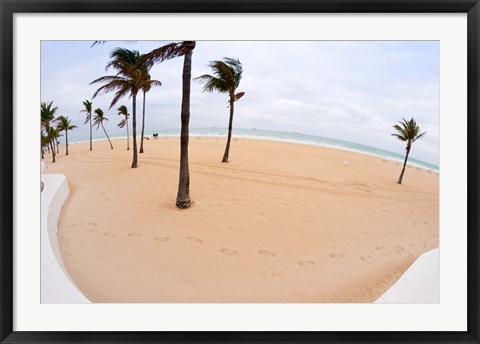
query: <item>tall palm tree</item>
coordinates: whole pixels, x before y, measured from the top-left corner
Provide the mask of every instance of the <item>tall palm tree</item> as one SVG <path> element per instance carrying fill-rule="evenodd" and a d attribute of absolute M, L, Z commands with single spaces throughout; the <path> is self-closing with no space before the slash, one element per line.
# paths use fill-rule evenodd
<path fill-rule="evenodd" d="M 127 132 L 127 150 L 130 150 L 129 145 L 129 133 L 128 120 L 130 115 L 126 106 L 124 104 L 117 109 L 119 111 L 118 114 L 119 115 L 124 116 L 124 117 L 118 125 L 118 127 L 122 128 L 126 126 Z"/>
<path fill-rule="evenodd" d="M 111 148 L 112 150 L 113 148 L 113 146 L 107 133 L 104 127 L 103 123 L 104 121 L 108 121 L 108 118 L 105 117 L 103 110 L 102 110 L 99 108 L 98 108 L 93 112 L 95 112 L 93 125 L 97 125 L 97 131 L 100 125 L 101 125 L 104 132 L 110 144 Z"/>
<path fill-rule="evenodd" d="M 106 71 L 110 68 L 116 69 L 120 75 L 127 76 L 132 71 L 132 67 L 136 65 L 141 56 L 139 51 L 122 48 L 117 48 L 111 52 L 110 57 L 113 59 L 107 64 Z M 138 67 L 141 73 L 142 81 L 141 89 L 143 93 L 143 103 L 142 124 L 139 154 L 144 152 L 143 146 L 145 123 L 145 103 L 146 93 L 149 92 L 152 87 L 162 85 L 160 81 L 152 80 L 149 72 L 153 65 L 153 63 L 145 63 Z"/>
<path fill-rule="evenodd" d="M 179 183 L 176 204 L 177 207 L 183 209 L 191 207 L 189 170 L 188 157 L 189 127 L 190 111 L 190 97 L 191 75 L 191 67 L 193 51 L 196 45 L 196 41 L 182 41 L 180 42 L 173 42 L 158 48 L 142 56 L 137 66 L 145 64 L 158 63 L 171 59 L 184 56 L 182 79 L 182 94 L 181 117 L 180 152 L 180 162 Z"/>
<path fill-rule="evenodd" d="M 65 131 L 66 145 L 66 155 L 69 155 L 68 144 L 68 131 L 77 128 L 77 126 L 73 125 L 71 125 L 71 122 L 68 117 L 63 116 L 59 116 L 57 119 L 57 130 L 59 130 L 59 132 L 64 131 Z"/>
<path fill-rule="evenodd" d="M 90 133 L 90 151 L 92 151 L 92 108 L 93 110 L 92 104 L 93 103 L 88 100 L 82 101 L 84 108 L 85 109 L 80 111 L 86 113 L 86 118 L 84 124 L 87 124 L 89 121 Z"/>
<path fill-rule="evenodd" d="M 217 91 L 221 93 L 227 93 L 229 96 L 229 105 L 230 111 L 227 142 L 222 162 L 228 162 L 233 122 L 234 106 L 234 102 L 240 99 L 245 93 L 243 92 L 235 93 L 242 77 L 243 70 L 242 65 L 238 59 L 228 58 L 224 58 L 223 61 L 211 61 L 208 66 L 213 70 L 213 75 L 205 74 L 194 79 L 205 83 L 203 89 L 204 92 L 210 92 Z"/>
<path fill-rule="evenodd" d="M 420 134 L 420 127 L 416 123 L 413 117 L 408 121 L 403 118 L 402 117 L 402 121 L 399 121 L 400 125 L 397 124 L 392 127 L 398 132 L 391 135 L 396 137 L 400 140 L 406 142 L 406 154 L 402 170 L 397 183 L 401 185 L 403 178 L 409 154 L 411 149 L 412 143 L 424 136 L 426 133 L 426 131 Z"/>
<path fill-rule="evenodd" d="M 97 90 L 93 96 L 93 98 L 102 93 L 116 91 L 114 98 L 111 103 L 110 108 L 112 108 L 122 96 L 129 95 L 132 99 L 132 125 L 133 147 L 133 153 L 132 168 L 138 167 L 138 160 L 136 134 L 136 103 L 137 95 L 144 85 L 143 75 L 140 69 L 134 66 L 132 61 L 136 61 L 139 56 L 138 52 L 126 49 L 122 49 L 117 53 L 118 49 L 111 53 L 112 60 L 107 65 L 107 69 L 112 67 L 120 71 L 116 74 L 118 75 L 101 77 L 90 83 L 92 84 L 101 83 L 105 84 Z M 154 84 L 161 84 L 158 80 L 150 80 Z"/>
<path fill-rule="evenodd" d="M 145 105 L 146 93 L 150 91 L 152 87 L 156 86 L 160 86 L 162 85 L 160 81 L 157 82 L 156 80 L 151 80 L 151 75 L 150 77 L 149 71 L 153 64 L 149 64 L 151 65 L 144 65 L 144 68 L 141 68 L 141 70 L 143 78 L 143 84 L 142 88 L 143 96 L 143 108 L 142 119 L 141 140 L 139 153 L 144 153 L 143 143 L 144 139 L 145 119 Z"/>
<path fill-rule="evenodd" d="M 53 140 L 50 135 L 50 129 L 55 119 L 55 114 L 59 107 L 53 107 L 53 101 L 49 102 L 41 102 L 41 126 L 44 132 L 46 137 L 48 138 L 48 142 L 50 146 L 52 154 L 52 161 L 54 164 L 56 156 Z"/>

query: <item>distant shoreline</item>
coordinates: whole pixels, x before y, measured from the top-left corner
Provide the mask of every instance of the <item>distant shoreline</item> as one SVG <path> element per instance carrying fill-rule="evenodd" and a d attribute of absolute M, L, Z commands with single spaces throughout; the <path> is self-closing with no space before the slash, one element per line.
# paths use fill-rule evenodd
<path fill-rule="evenodd" d="M 238 138 L 276 142 L 281 142 L 311 146 L 320 147 L 343 150 L 370 156 L 376 157 L 403 164 L 403 158 L 380 154 L 359 149 L 356 149 L 333 144 L 321 143 L 305 140 L 298 140 L 267 136 L 258 136 L 246 134 L 239 134 L 234 131 L 232 138 Z M 406 165 L 418 168 L 428 171 L 431 170 L 432 172 L 439 173 L 439 167 L 433 164 L 410 157 Z M 225 137 L 226 139 L 227 134 L 219 133 L 194 133 L 195 130 L 215 129 L 216 130 L 226 130 L 226 128 L 198 128 L 196 129 L 191 129 L 190 137 Z M 178 137 L 180 133 L 163 133 L 159 130 L 159 138 L 164 137 Z M 396 154 L 396 153 L 378 148 L 364 145 L 359 145 L 392 154 Z M 310 135 L 294 132 L 296 133 L 291 133 L 283 132 L 286 134 L 292 134 L 310 137 L 315 137 L 315 135 Z M 126 136 L 115 136 L 110 139 L 115 140 L 127 139 Z M 89 142 L 89 139 L 86 140 L 74 141 L 68 144 L 73 144 Z M 355 143 L 341 140 L 329 139 L 334 141 L 343 142 L 355 145 Z M 106 140 L 106 138 L 99 139 L 92 139 L 92 142 L 100 142 Z M 150 130 L 146 135 L 149 139 L 152 139 Z M 166 132 L 178 130 L 181 129 L 167 129 Z M 258 130 L 261 132 L 267 132 L 264 130 Z M 249 129 L 236 129 L 239 130 L 249 130 Z M 250 129 L 252 131 L 256 131 L 256 129 Z M 137 136 L 137 140 L 139 140 L 140 136 Z M 324 138 L 319 136 L 318 136 L 318 138 Z"/>

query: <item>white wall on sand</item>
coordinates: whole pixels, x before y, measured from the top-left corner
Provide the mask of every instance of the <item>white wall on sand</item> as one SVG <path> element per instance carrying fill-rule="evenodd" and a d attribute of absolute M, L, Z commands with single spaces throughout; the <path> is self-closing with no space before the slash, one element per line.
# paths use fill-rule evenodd
<path fill-rule="evenodd" d="M 397 282 L 384 293 L 375 303 L 406 304 L 427 304 L 440 303 L 440 250 L 437 248 L 421 255 L 400 278 Z"/>
<path fill-rule="evenodd" d="M 41 303 L 57 303 L 68 304 L 91 303 L 78 289 L 70 278 L 61 258 L 57 236 L 57 223 L 63 205 L 69 194 L 69 189 L 66 177 L 61 174 L 42 174 L 41 177 L 44 187 L 41 193 Z"/>

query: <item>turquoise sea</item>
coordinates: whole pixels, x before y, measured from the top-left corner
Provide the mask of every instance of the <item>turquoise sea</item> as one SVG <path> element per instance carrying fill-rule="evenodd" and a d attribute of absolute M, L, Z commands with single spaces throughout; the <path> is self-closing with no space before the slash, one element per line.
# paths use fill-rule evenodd
<path fill-rule="evenodd" d="M 373 147 L 351 142 L 324 137 L 293 132 L 286 132 L 255 129 L 251 129 L 233 128 L 233 137 L 239 137 L 287 142 L 304 144 L 348 150 L 370 155 L 376 156 L 387 159 L 399 161 L 403 163 L 405 155 Z M 190 136 L 204 136 L 219 137 L 227 135 L 227 128 L 190 128 Z M 153 133 L 157 133 L 161 136 L 179 136 L 181 129 L 165 129 L 161 130 L 151 130 L 145 131 L 145 136 L 151 137 Z M 439 166 L 410 157 L 408 163 L 427 169 L 439 172 Z M 120 137 L 111 137 L 115 139 Z M 88 141 L 84 139 L 80 141 Z"/>

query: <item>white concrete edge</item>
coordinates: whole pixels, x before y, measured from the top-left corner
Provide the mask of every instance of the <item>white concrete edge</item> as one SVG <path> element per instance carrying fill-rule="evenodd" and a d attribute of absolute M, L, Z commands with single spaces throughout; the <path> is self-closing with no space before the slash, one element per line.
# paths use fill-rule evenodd
<path fill-rule="evenodd" d="M 437 248 L 420 255 L 415 261 L 392 287 L 387 290 L 382 296 L 375 301 L 375 303 L 402 304 L 431 304 L 440 303 L 440 250 Z"/>
<path fill-rule="evenodd" d="M 66 177 L 60 174 L 42 174 L 41 177 L 44 187 L 41 193 L 41 303 L 54 304 L 60 303 L 65 304 L 91 303 L 79 290 L 69 275 L 63 263 L 60 253 L 57 234 L 58 230 L 58 219 L 64 203 L 68 197 L 69 193 L 69 189 Z"/>

